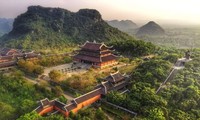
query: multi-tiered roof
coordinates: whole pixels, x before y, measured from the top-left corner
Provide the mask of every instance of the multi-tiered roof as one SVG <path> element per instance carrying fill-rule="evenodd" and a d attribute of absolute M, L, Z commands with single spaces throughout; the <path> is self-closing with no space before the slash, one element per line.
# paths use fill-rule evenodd
<path fill-rule="evenodd" d="M 81 49 L 78 54 L 74 56 L 74 59 L 78 60 L 82 62 L 89 62 L 94 64 L 103 63 L 111 61 L 116 60 L 116 56 L 111 53 L 112 51 L 109 49 L 112 48 L 107 46 L 103 43 L 89 42 L 86 42 L 81 48 Z"/>

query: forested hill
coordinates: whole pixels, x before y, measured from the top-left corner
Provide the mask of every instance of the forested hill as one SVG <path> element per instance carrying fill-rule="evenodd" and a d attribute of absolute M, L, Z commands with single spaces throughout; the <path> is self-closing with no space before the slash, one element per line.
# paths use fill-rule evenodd
<path fill-rule="evenodd" d="M 136 34 L 137 36 L 146 35 L 164 35 L 165 34 L 165 30 L 158 24 L 153 21 L 151 21 L 149 22 L 143 26 L 139 28 L 138 32 Z"/>
<path fill-rule="evenodd" d="M 43 49 L 51 47 L 56 48 L 66 46 L 72 43 L 82 43 L 86 41 L 92 41 L 94 40 L 98 42 L 107 41 L 134 39 L 127 34 L 122 32 L 117 29 L 110 26 L 102 19 L 101 14 L 97 10 L 91 9 L 82 9 L 75 13 L 64 9 L 58 8 L 47 8 L 39 6 L 30 6 L 26 12 L 18 16 L 15 20 L 13 25 L 13 29 L 8 35 L 4 35 L 1 39 L 1 44 L 6 45 L 10 47 L 39 49 L 43 47 Z"/>

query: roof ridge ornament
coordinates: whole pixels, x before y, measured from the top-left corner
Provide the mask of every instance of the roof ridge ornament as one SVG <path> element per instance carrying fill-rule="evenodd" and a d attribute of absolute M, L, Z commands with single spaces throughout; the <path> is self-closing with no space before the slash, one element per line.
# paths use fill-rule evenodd
<path fill-rule="evenodd" d="M 89 43 L 88 39 L 82 46 L 81 44 L 81 47 L 85 46 L 88 42 Z"/>
<path fill-rule="evenodd" d="M 127 74 L 125 73 L 122 75 L 125 76 Z"/>
<path fill-rule="evenodd" d="M 102 81 L 101 84 L 104 88 L 105 90 L 105 94 L 107 94 L 107 87 L 104 85 L 106 82 L 103 83 Z"/>
<path fill-rule="evenodd" d="M 73 101 L 77 107 L 78 103 L 76 101 L 76 99 L 73 99 Z"/>
<path fill-rule="evenodd" d="M 113 73 L 110 73 L 110 75 L 114 75 L 120 72 L 119 71 L 119 70 Z"/>
<path fill-rule="evenodd" d="M 118 71 L 114 73 L 110 73 L 110 75 L 113 79 L 114 82 L 116 82 L 116 80 L 114 76 L 112 75 L 115 75 L 119 73 L 121 74 L 119 71 L 118 69 Z"/>
<path fill-rule="evenodd" d="M 47 100 L 49 103 L 49 99 L 47 98 L 43 98 L 45 99 L 40 100 L 41 105 L 43 106 L 43 104 L 44 106 L 43 101 Z"/>

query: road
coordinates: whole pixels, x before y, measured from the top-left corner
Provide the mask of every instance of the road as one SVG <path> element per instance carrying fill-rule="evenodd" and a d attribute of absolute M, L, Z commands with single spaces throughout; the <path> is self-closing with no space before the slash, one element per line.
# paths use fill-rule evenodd
<path fill-rule="evenodd" d="M 35 84 L 39 84 L 39 82 L 29 77 L 25 76 L 23 78 L 31 83 Z"/>

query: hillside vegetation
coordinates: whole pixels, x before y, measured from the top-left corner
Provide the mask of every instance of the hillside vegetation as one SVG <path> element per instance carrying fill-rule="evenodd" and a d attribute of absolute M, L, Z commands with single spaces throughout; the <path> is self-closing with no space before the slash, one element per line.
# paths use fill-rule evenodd
<path fill-rule="evenodd" d="M 200 28 L 198 27 L 194 27 L 190 26 L 192 27 L 178 28 L 171 27 L 169 28 L 165 28 L 165 33 L 167 34 L 160 36 L 154 36 L 148 35 L 140 36 L 140 40 L 141 39 L 147 42 L 151 42 L 157 45 L 162 46 L 172 47 L 184 49 L 187 48 L 199 48 L 200 44 Z M 133 35 L 136 33 L 130 33 Z"/>
<path fill-rule="evenodd" d="M 28 48 L 37 49 L 41 49 L 54 48 L 61 49 L 64 47 L 72 46 L 74 44 L 78 44 L 83 43 L 86 41 L 92 41 L 103 42 L 112 41 L 125 40 L 129 39 L 133 40 L 135 39 L 127 34 L 122 32 L 117 29 L 110 26 L 101 18 L 101 14 L 96 10 L 92 9 L 82 9 L 75 13 L 64 9 L 58 8 L 47 8 L 39 6 L 30 6 L 26 12 L 18 16 L 15 20 L 13 26 L 13 30 L 7 35 L 3 37 L 1 41 L 2 45 L 5 45 L 10 47 L 14 47 L 26 49 Z"/>
<path fill-rule="evenodd" d="M 152 59 L 153 60 L 143 61 L 133 72 L 132 79 L 132 85 L 130 85 L 130 91 L 126 94 L 121 94 L 117 92 L 112 92 L 107 95 L 106 99 L 111 102 L 118 105 L 122 106 L 138 113 L 138 116 L 134 119 L 139 120 L 196 120 L 200 118 L 200 108 L 199 110 L 200 102 L 199 104 L 200 95 L 199 88 L 200 90 L 199 77 L 200 79 L 199 71 L 200 67 L 198 63 L 200 59 L 200 51 L 195 49 L 192 58 L 193 60 L 185 64 L 185 68 L 179 71 L 173 80 L 169 81 L 158 94 L 155 94 L 156 90 L 159 86 L 166 78 L 169 73 L 172 66 L 174 60 L 167 58 L 172 58 L 176 59 L 180 57 L 180 51 L 172 50 L 167 51 L 158 51 L 159 57 L 158 56 Z"/>
<path fill-rule="evenodd" d="M 158 24 L 153 21 L 151 21 L 141 27 L 139 29 L 136 34 L 137 36 L 150 35 L 164 35 L 165 34 L 165 30 Z"/>
<path fill-rule="evenodd" d="M 46 97 L 52 98 L 55 95 L 51 92 L 53 91 L 48 90 L 43 87 L 37 85 L 33 85 L 25 80 L 23 79 L 23 75 L 20 71 L 16 70 L 14 70 L 9 76 L 1 74 L 0 75 L 0 111 L 1 115 L 0 116 L 0 120 L 13 120 L 24 114 L 33 110 L 37 107 L 37 105 L 36 101 L 40 100 Z"/>

